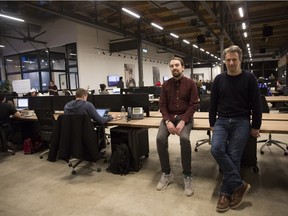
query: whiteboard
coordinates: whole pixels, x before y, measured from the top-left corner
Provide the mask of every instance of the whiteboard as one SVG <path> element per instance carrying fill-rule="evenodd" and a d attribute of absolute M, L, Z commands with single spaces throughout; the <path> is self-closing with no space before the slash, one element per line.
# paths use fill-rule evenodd
<path fill-rule="evenodd" d="M 28 93 L 30 91 L 31 87 L 30 79 L 25 79 L 21 80 L 14 80 L 12 81 L 12 85 L 13 91 L 19 94 Z"/>

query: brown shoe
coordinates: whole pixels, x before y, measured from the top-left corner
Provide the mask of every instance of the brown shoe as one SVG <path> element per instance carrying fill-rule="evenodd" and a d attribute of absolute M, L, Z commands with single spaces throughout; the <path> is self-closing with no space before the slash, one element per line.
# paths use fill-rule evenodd
<path fill-rule="evenodd" d="M 217 205 L 216 210 L 220 212 L 224 212 L 230 209 L 230 205 L 231 197 L 223 194 L 220 194 L 220 195 Z"/>
<path fill-rule="evenodd" d="M 244 182 L 242 186 L 242 187 L 238 188 L 240 189 L 235 190 L 232 196 L 232 201 L 230 202 L 230 206 L 233 210 L 234 209 L 238 207 L 242 204 L 243 200 L 243 199 L 249 190 L 251 186 L 248 183 Z"/>

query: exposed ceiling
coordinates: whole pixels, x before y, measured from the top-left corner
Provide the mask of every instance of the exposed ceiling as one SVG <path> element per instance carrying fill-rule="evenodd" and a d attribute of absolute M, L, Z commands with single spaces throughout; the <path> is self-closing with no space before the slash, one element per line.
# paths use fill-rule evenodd
<path fill-rule="evenodd" d="M 44 43 L 46 41 L 38 41 L 37 37 L 45 32 L 41 25 L 63 18 L 92 26 L 104 28 L 123 34 L 118 38 L 135 38 L 141 35 L 142 40 L 157 45 L 159 52 L 172 51 L 180 55 L 193 57 L 195 61 L 210 62 L 216 61 L 214 57 L 193 47 L 193 44 L 220 58 L 221 42 L 223 37 L 223 48 L 235 43 L 243 49 L 245 62 L 249 60 L 246 44 L 250 45 L 253 61 L 260 61 L 277 60 L 282 56 L 287 54 L 288 46 L 288 1 L 44 1 L 0 1 L 0 13 L 25 19 L 26 23 L 19 23 L 0 18 L 0 34 L 2 43 L 9 43 L 9 38 Z M 141 19 L 137 19 L 122 11 L 122 6 L 140 15 Z M 242 21 L 247 24 L 247 38 L 243 37 Z M 239 6 L 244 9 L 244 17 L 240 18 L 238 11 Z M 159 30 L 151 26 L 152 21 L 165 29 Z M 178 35 L 178 39 L 173 38 L 170 33 Z M 184 44 L 183 39 L 189 41 L 190 45 Z"/>

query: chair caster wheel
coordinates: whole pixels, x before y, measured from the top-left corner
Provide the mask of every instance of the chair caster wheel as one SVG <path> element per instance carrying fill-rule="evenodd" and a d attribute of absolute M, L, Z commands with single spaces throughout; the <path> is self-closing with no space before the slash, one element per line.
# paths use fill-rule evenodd
<path fill-rule="evenodd" d="M 41 159 L 43 159 L 43 156 L 38 157 Z"/>
<path fill-rule="evenodd" d="M 198 149 L 196 148 L 193 150 L 196 152 L 198 152 Z"/>
<path fill-rule="evenodd" d="M 72 172 L 72 175 L 75 175 L 76 173 L 76 171 L 74 169 Z"/>
<path fill-rule="evenodd" d="M 101 172 L 101 168 L 97 168 L 96 170 L 97 172 Z"/>
<path fill-rule="evenodd" d="M 72 163 L 68 163 L 68 166 L 71 167 L 72 167 Z"/>
<path fill-rule="evenodd" d="M 260 151 L 260 154 L 263 155 L 265 153 L 262 151 Z"/>

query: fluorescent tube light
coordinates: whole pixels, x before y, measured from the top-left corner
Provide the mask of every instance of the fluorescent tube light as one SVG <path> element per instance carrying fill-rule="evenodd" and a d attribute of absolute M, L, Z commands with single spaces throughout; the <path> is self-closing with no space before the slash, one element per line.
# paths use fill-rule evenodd
<path fill-rule="evenodd" d="M 244 32 L 244 37 L 246 38 L 248 36 L 247 32 Z"/>
<path fill-rule="evenodd" d="M 184 39 L 183 42 L 187 44 L 190 44 L 190 42 Z"/>
<path fill-rule="evenodd" d="M 159 25 L 152 22 L 151 25 L 161 30 L 164 30 L 162 29 L 164 28 Z"/>
<path fill-rule="evenodd" d="M 246 25 L 243 21 L 242 25 L 242 29 L 245 30 L 246 29 Z"/>
<path fill-rule="evenodd" d="M 242 7 L 241 7 L 238 9 L 240 17 L 243 17 L 244 15 L 244 13 Z"/>
<path fill-rule="evenodd" d="M 141 17 L 137 14 L 125 8 L 122 8 L 123 11 L 135 17 L 135 18 L 139 18 Z"/>
<path fill-rule="evenodd" d="M 203 52 L 206 51 L 202 48 L 199 49 Z"/>
<path fill-rule="evenodd" d="M 0 45 L 0 48 L 4 48 L 5 46 L 4 45 Z"/>
<path fill-rule="evenodd" d="M 21 22 L 26 22 L 22 19 L 20 19 L 15 17 L 9 16 L 2 14 L 0 14 L 0 18 L 1 17 L 13 20 Z"/>
<path fill-rule="evenodd" d="M 198 48 L 198 46 L 194 44 L 193 45 L 194 48 Z"/>
<path fill-rule="evenodd" d="M 169 34 L 175 38 L 179 38 L 179 36 L 173 33 L 171 33 Z"/>

